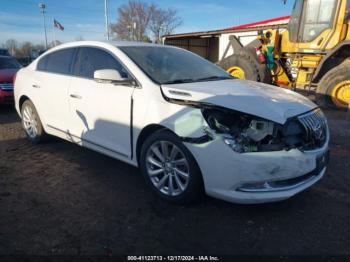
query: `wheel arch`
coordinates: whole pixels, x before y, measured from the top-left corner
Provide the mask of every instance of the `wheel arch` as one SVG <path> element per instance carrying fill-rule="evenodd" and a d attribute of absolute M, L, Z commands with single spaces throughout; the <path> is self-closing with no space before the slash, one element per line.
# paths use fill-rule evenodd
<path fill-rule="evenodd" d="M 312 81 L 314 83 L 319 83 L 323 76 L 329 71 L 335 67 L 338 66 L 343 63 L 347 61 L 346 60 L 350 58 L 350 41 L 344 41 L 341 43 L 335 48 L 327 53 L 327 55 L 321 60 L 319 65 L 316 71 Z"/>
<path fill-rule="evenodd" d="M 140 133 L 137 139 L 136 146 L 136 159 L 139 166 L 139 164 L 142 146 L 148 137 L 152 134 L 161 130 L 167 130 L 173 133 L 174 133 L 173 131 L 166 127 L 162 125 L 156 124 L 149 124 L 149 125 L 143 128 Z"/>
<path fill-rule="evenodd" d="M 34 102 L 29 96 L 25 95 L 21 95 L 18 101 L 18 107 L 19 113 L 21 116 L 22 107 L 25 101 L 29 100 L 34 106 L 40 119 L 40 120 L 42 123 L 44 131 L 47 132 L 47 128 L 45 123 L 46 123 L 45 119 L 41 113 L 37 108 Z"/>
<path fill-rule="evenodd" d="M 25 95 L 22 95 L 19 100 L 19 104 L 18 104 L 20 112 L 21 111 L 23 103 L 27 100 L 33 101 L 27 96 Z"/>

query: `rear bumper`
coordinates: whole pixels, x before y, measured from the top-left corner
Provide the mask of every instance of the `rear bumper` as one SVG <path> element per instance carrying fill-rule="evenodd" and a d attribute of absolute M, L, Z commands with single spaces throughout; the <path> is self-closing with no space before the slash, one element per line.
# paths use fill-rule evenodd
<path fill-rule="evenodd" d="M 0 104 L 13 104 L 14 102 L 14 93 L 11 89 L 11 91 L 5 90 L 7 91 L 0 89 Z"/>

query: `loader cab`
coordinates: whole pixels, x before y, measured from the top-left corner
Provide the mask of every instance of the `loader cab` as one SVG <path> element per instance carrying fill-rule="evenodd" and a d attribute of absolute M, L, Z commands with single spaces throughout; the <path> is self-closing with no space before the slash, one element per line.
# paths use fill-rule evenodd
<path fill-rule="evenodd" d="M 349 0 L 296 0 L 288 27 L 288 29 L 285 34 L 283 46 L 285 50 L 281 50 L 287 52 L 310 53 L 321 53 L 333 48 L 340 42 L 342 28 Z"/>

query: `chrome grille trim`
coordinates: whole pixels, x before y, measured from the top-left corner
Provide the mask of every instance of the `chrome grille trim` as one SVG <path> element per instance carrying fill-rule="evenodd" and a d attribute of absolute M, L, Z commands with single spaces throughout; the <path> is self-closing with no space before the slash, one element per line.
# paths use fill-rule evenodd
<path fill-rule="evenodd" d="M 308 142 L 314 145 L 314 147 L 321 147 L 326 143 L 328 136 L 328 127 L 326 118 L 322 111 L 318 108 L 306 114 L 305 114 L 298 117 L 299 122 L 301 123 L 305 130 L 305 137 L 307 141 Z"/>
<path fill-rule="evenodd" d="M 0 83 L 0 89 L 5 90 L 13 90 L 13 83 Z"/>

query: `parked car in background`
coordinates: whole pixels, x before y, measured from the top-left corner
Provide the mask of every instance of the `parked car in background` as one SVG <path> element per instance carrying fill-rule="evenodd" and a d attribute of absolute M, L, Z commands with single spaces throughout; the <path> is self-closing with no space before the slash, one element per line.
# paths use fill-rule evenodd
<path fill-rule="evenodd" d="M 54 135 L 113 157 L 139 167 L 147 183 L 160 197 L 173 202 L 185 202 L 195 200 L 204 191 L 210 196 L 237 203 L 257 203 L 277 201 L 289 198 L 311 186 L 324 176 L 328 159 L 329 132 L 326 118 L 318 107 L 308 99 L 294 92 L 265 84 L 235 79 L 219 67 L 192 53 L 179 48 L 141 43 L 116 42 L 112 43 L 82 41 L 61 45 L 48 51 L 28 66 L 18 72 L 15 84 L 15 105 L 28 139 L 35 143 L 42 141 L 46 134 Z"/>
<path fill-rule="evenodd" d="M 22 66 L 26 66 L 28 65 L 42 54 L 44 53 L 44 50 L 33 50 L 30 54 L 29 56 L 25 57 L 23 57 L 17 58 L 17 60 Z"/>
<path fill-rule="evenodd" d="M 21 67 L 21 66 L 15 58 L 11 56 L 0 56 L 0 104 L 7 103 L 13 103 L 13 85 L 15 76 L 17 72 Z"/>
<path fill-rule="evenodd" d="M 0 48 L 0 56 L 11 56 L 7 49 Z"/>

